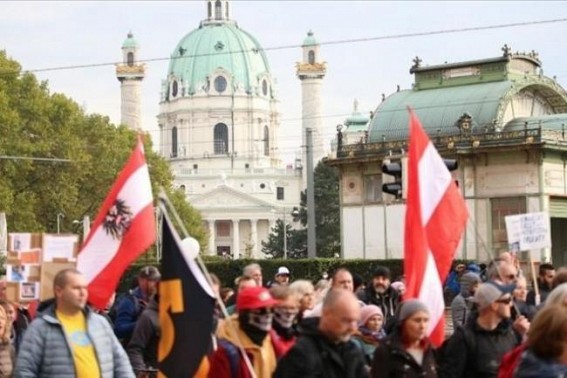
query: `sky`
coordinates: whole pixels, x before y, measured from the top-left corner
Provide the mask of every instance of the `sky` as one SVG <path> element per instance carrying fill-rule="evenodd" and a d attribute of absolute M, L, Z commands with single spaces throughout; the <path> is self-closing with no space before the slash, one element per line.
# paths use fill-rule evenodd
<path fill-rule="evenodd" d="M 310 29 L 321 44 L 320 55 L 327 64 L 327 74 L 323 82 L 324 136 L 328 144 L 335 135 L 336 129 L 352 111 L 354 99 L 358 100 L 360 112 L 371 112 L 378 106 L 382 96 L 395 92 L 398 84 L 403 89 L 411 89 L 413 77 L 409 72 L 413 59 L 419 55 L 423 65 L 433 65 L 502 56 L 503 44 L 510 46 L 513 52 L 534 50 L 539 53 L 545 76 L 556 77 L 561 86 L 567 85 L 566 45 L 567 25 L 567 2 L 525 1 L 454 1 L 272 1 L 232 1 L 232 17 L 240 27 L 255 36 L 266 51 L 272 74 L 277 80 L 281 117 L 279 150 L 285 163 L 291 163 L 296 155 L 301 137 L 301 85 L 295 74 L 295 63 L 301 60 L 301 44 Z M 157 120 L 161 80 L 166 78 L 169 57 L 179 41 L 206 17 L 206 1 L 189 1 L 72 1 L 0 2 L 0 48 L 41 80 L 48 80 L 50 91 L 63 93 L 84 107 L 88 113 L 106 114 L 114 124 L 120 123 L 120 85 L 116 78 L 114 63 L 122 61 L 121 46 L 128 32 L 132 31 L 141 48 L 139 54 L 141 60 L 153 60 L 146 63 L 146 76 L 142 85 L 142 126 L 157 138 Z M 523 26 L 423 35 L 432 32 L 503 25 L 526 22 Z M 538 21 L 564 19 L 562 22 L 531 24 Z M 408 34 L 423 34 L 418 36 L 399 37 Z M 92 67 L 68 68 L 86 65 Z"/>

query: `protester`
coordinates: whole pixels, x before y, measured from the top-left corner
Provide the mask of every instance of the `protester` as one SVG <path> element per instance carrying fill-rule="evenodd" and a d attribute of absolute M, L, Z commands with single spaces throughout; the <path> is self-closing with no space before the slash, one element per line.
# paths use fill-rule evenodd
<path fill-rule="evenodd" d="M 535 288 L 529 291 L 526 301 L 527 304 L 536 306 L 544 302 L 552 289 L 552 285 L 555 274 L 555 269 L 553 265 L 548 263 L 544 263 L 539 266 L 539 270 L 537 280 L 537 284 L 539 291 L 539 298 L 536 297 L 536 293 Z"/>
<path fill-rule="evenodd" d="M 27 308 L 17 303 L 11 302 L 12 307 L 14 311 L 13 316 L 12 327 L 14 339 L 13 343 L 17 352 L 24 334 L 30 323 L 32 318 Z M 7 301 L 6 292 L 7 289 L 5 276 L 0 279 L 0 301 Z M 10 313 L 12 311 L 6 310 Z"/>
<path fill-rule="evenodd" d="M 290 276 L 290 272 L 288 268 L 284 266 L 280 266 L 282 267 L 279 267 L 272 282 L 269 282 L 267 286 L 270 287 L 277 285 L 285 285 L 285 286 L 289 285 Z"/>
<path fill-rule="evenodd" d="M 270 295 L 279 302 L 274 307 L 274 315 L 272 323 L 272 328 L 270 334 L 276 355 L 278 359 L 285 355 L 295 343 L 296 339 L 295 331 L 293 326 L 300 310 L 300 303 L 299 296 L 292 291 L 290 287 L 281 285 L 275 285 L 270 290 Z"/>
<path fill-rule="evenodd" d="M 126 348 L 126 351 L 133 369 L 136 374 L 142 373 L 153 369 L 157 369 L 158 365 L 158 349 L 160 333 L 159 312 L 159 294 L 156 293 L 152 298 L 137 320 L 132 336 Z"/>
<path fill-rule="evenodd" d="M 525 276 L 520 276 L 517 280 L 515 288 L 513 292 L 513 298 L 514 300 L 512 310 L 512 318 L 514 318 L 518 315 L 521 315 L 525 317 L 530 321 L 532 321 L 537 311 L 536 306 L 530 305 L 526 303 L 527 293 L 528 293 L 527 286 L 527 282 Z"/>
<path fill-rule="evenodd" d="M 347 268 L 341 267 L 334 271 L 330 281 L 330 286 L 329 290 L 336 289 L 344 289 L 353 292 L 354 287 L 353 284 L 353 277 L 351 273 Z M 322 312 L 323 305 L 324 299 L 316 304 L 313 309 L 304 313 L 303 317 L 320 317 Z M 365 304 L 361 301 L 358 301 L 361 307 Z"/>
<path fill-rule="evenodd" d="M 383 313 L 386 332 L 389 332 L 393 326 L 395 319 L 395 315 L 397 307 L 401 299 L 399 293 L 391 287 L 390 282 L 391 272 L 386 266 L 378 266 L 373 273 L 372 279 L 367 287 L 366 291 L 358 297 L 360 300 L 366 304 L 373 304 L 379 307 Z"/>
<path fill-rule="evenodd" d="M 474 304 L 472 300 L 476 289 L 481 282 L 480 276 L 478 274 L 471 272 L 466 272 L 461 276 L 460 283 L 460 292 L 453 300 L 450 304 L 453 329 L 465 324 L 469 314 Z"/>
<path fill-rule="evenodd" d="M 392 288 L 398 292 L 400 299 L 403 298 L 404 295 L 406 291 L 406 287 L 404 282 L 399 280 L 392 282 L 390 285 Z"/>
<path fill-rule="evenodd" d="M 366 285 L 363 277 L 356 273 L 352 273 L 353 279 L 353 291 L 358 297 L 359 292 L 363 292 L 366 288 Z"/>
<path fill-rule="evenodd" d="M 236 311 L 236 303 L 239 293 L 243 290 L 250 287 L 256 287 L 258 286 L 257 282 L 254 278 L 245 276 L 241 276 L 236 279 L 236 292 L 230 299 L 233 301 L 228 301 L 226 309 L 228 314 L 231 315 Z M 228 303 L 232 302 L 232 304 Z"/>
<path fill-rule="evenodd" d="M 552 282 L 552 289 L 556 288 L 558 286 L 563 283 L 567 283 L 567 267 L 561 267 L 557 270 Z"/>
<path fill-rule="evenodd" d="M 445 281 L 444 289 L 445 303 L 451 303 L 454 297 L 460 293 L 460 285 L 459 281 L 461 276 L 465 273 L 466 266 L 462 263 L 458 263 L 449 273 Z"/>
<path fill-rule="evenodd" d="M 544 305 L 544 306 L 556 304 L 561 305 L 563 305 L 567 307 L 567 283 L 562 283 L 552 290 L 550 294 L 548 296 Z"/>
<path fill-rule="evenodd" d="M 114 317 L 114 332 L 124 346 L 128 345 L 138 318 L 149 302 L 151 298 L 156 292 L 158 283 L 161 277 L 159 270 L 153 266 L 146 266 L 141 269 L 137 276 L 137 287 L 129 293 L 123 295 L 116 299 L 115 309 L 116 313 Z"/>
<path fill-rule="evenodd" d="M 320 279 L 314 286 L 315 293 L 314 297 L 314 301 L 315 305 L 316 306 L 321 303 L 322 303 L 327 293 L 330 288 L 330 281 L 326 279 Z"/>
<path fill-rule="evenodd" d="M 0 377 L 10 377 L 12 376 L 14 361 L 14 349 L 10 340 L 12 329 L 12 323 L 4 307 L 0 306 Z"/>
<path fill-rule="evenodd" d="M 357 327 L 360 314 L 360 306 L 352 290 L 338 289 L 331 289 L 325 298 L 322 309 L 321 318 L 312 318 L 312 322 L 304 322 L 305 328 L 296 343 L 280 361 L 274 374 L 274 378 L 318 377 L 333 378 L 364 378 L 369 376 L 362 351 L 350 340 Z"/>
<path fill-rule="evenodd" d="M 434 350 L 427 336 L 427 331 L 429 320 L 429 310 L 424 303 L 416 299 L 410 299 L 401 303 L 396 325 L 392 333 L 377 346 L 374 355 L 371 373 L 372 378 L 409 378 L 414 377 L 437 378 L 437 369 Z"/>
<path fill-rule="evenodd" d="M 472 312 L 464 327 L 457 328 L 451 337 L 443 345 L 439 363 L 440 377 L 455 378 L 496 378 L 501 359 L 508 352 L 520 344 L 522 338 L 529 328 L 529 323 L 525 317 L 519 316 L 513 323 L 511 319 L 511 310 L 513 285 L 505 286 L 493 281 L 480 284 L 474 295 L 474 300 L 478 311 Z"/>
<path fill-rule="evenodd" d="M 76 377 L 108 377 L 119 378 L 124 377 L 133 378 L 134 374 L 128 360 L 127 356 L 108 323 L 104 318 L 93 312 L 86 306 L 88 295 L 86 278 L 76 269 L 65 269 L 55 275 L 53 287 L 56 302 L 38 316 L 30 325 L 24 336 L 17 359 L 14 377 L 42 377 L 47 378 Z"/>
<path fill-rule="evenodd" d="M 269 333 L 272 328 L 273 308 L 279 302 L 272 297 L 267 289 L 259 286 L 244 288 L 238 295 L 236 305 L 237 314 L 233 315 L 220 326 L 217 333 L 218 339 L 218 349 L 210 356 L 210 365 L 209 378 L 250 378 L 251 374 L 238 348 L 239 344 L 244 349 L 251 362 L 256 378 L 271 378 L 276 366 L 276 353 Z"/>
<path fill-rule="evenodd" d="M 252 278 L 256 281 L 258 287 L 259 286 L 263 286 L 263 282 L 262 269 L 260 265 L 256 263 L 253 263 L 248 265 L 243 268 L 243 276 L 247 277 Z"/>
<path fill-rule="evenodd" d="M 383 315 L 381 309 L 374 305 L 367 305 L 362 307 L 358 330 L 353 336 L 353 340 L 363 352 L 367 363 L 370 367 L 373 358 L 374 352 L 380 340 L 387 336 L 383 328 Z"/>
<path fill-rule="evenodd" d="M 506 260 L 496 259 L 490 263 L 487 269 L 487 275 L 488 281 L 492 281 L 496 282 L 500 284 L 507 285 L 514 284 L 518 277 L 518 270 L 515 265 Z"/>
<path fill-rule="evenodd" d="M 516 370 L 515 378 L 548 378 L 567 377 L 567 312 L 564 306 L 558 305 L 552 305 L 544 308 L 538 313 L 530 327 L 527 342 L 528 349 L 522 355 L 519 365 Z"/>
<path fill-rule="evenodd" d="M 315 304 L 315 297 L 314 288 L 311 282 L 307 280 L 296 280 L 289 286 L 291 293 L 299 298 L 299 312 L 297 316 L 296 323 L 300 322 L 306 314 L 314 308 Z"/>

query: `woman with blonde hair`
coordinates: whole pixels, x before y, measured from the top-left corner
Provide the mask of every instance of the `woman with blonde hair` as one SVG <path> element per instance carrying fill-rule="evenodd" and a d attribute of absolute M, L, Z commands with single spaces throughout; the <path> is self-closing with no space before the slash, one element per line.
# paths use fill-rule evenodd
<path fill-rule="evenodd" d="M 310 281 L 306 280 L 296 280 L 289 285 L 291 293 L 299 298 L 299 306 L 300 304 L 299 312 L 297 320 L 299 322 L 304 317 L 305 313 L 313 309 L 315 305 L 315 297 L 314 286 Z"/>
<path fill-rule="evenodd" d="M 10 377 L 12 376 L 14 357 L 13 348 L 10 339 L 11 335 L 11 331 L 12 325 L 4 308 L 5 307 L 0 306 L 0 377 Z"/>
<path fill-rule="evenodd" d="M 527 349 L 522 355 L 519 365 L 516 370 L 514 378 L 548 378 L 563 377 L 567 376 L 567 311 L 565 311 L 565 305 L 552 304 L 546 306 L 538 312 L 530 326 L 527 343 Z"/>

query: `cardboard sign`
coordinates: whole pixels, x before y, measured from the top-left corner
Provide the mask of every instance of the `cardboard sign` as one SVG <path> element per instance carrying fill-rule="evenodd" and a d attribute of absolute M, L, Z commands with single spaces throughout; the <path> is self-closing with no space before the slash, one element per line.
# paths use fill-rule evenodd
<path fill-rule="evenodd" d="M 40 290 L 39 299 L 42 301 L 53 297 L 53 283 L 55 275 L 60 271 L 64 269 L 71 268 L 75 268 L 76 266 L 74 262 L 43 262 L 41 268 Z"/>
<path fill-rule="evenodd" d="M 538 212 L 536 213 L 530 213 L 507 216 L 505 217 L 506 227 L 508 239 L 508 243 L 512 245 L 512 250 L 516 245 L 519 251 L 524 251 L 545 248 L 551 248 L 551 243 L 550 220 L 548 212 Z"/>

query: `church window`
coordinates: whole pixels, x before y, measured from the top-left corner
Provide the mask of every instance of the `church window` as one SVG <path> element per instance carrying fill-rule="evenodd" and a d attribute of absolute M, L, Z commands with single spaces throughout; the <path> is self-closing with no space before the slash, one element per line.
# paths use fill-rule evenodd
<path fill-rule="evenodd" d="M 176 97 L 178 93 L 178 83 L 177 81 L 173 81 L 172 86 L 172 97 Z"/>
<path fill-rule="evenodd" d="M 208 4 L 208 17 L 209 19 L 212 18 L 212 4 L 210 1 Z"/>
<path fill-rule="evenodd" d="M 263 80 L 262 85 L 262 92 L 265 97 L 268 93 L 268 84 L 266 80 Z"/>
<path fill-rule="evenodd" d="M 223 123 L 220 123 L 214 126 L 214 154 L 226 154 L 228 151 L 228 130 L 227 125 Z"/>
<path fill-rule="evenodd" d="M 230 228 L 231 230 L 230 223 L 227 221 L 217 221 L 216 227 L 217 231 L 217 237 L 230 237 Z"/>
<path fill-rule="evenodd" d="M 221 2 L 220 0 L 216 0 L 215 5 L 215 19 L 217 20 L 221 20 L 222 18 L 222 7 Z"/>
<path fill-rule="evenodd" d="M 132 66 L 134 65 L 134 53 L 132 52 L 128 52 L 127 55 L 127 65 L 131 67 Z"/>
<path fill-rule="evenodd" d="M 225 91 L 227 86 L 227 82 L 225 78 L 222 76 L 217 76 L 214 81 L 214 85 L 215 89 L 218 93 L 221 93 Z"/>
<path fill-rule="evenodd" d="M 269 135 L 269 130 L 268 126 L 264 126 L 264 154 L 265 156 L 269 156 L 270 152 Z"/>
<path fill-rule="evenodd" d="M 229 4 L 230 3 L 226 2 L 225 7 L 225 17 L 228 21 L 229 17 Z"/>
<path fill-rule="evenodd" d="M 178 142 L 177 127 L 173 126 L 171 136 L 172 144 L 171 157 L 177 157 L 178 153 Z"/>
<path fill-rule="evenodd" d="M 308 53 L 308 63 L 312 65 L 313 64 L 315 64 L 315 52 L 312 50 L 311 49 Z"/>
<path fill-rule="evenodd" d="M 277 193 L 276 191 L 277 199 L 278 200 L 284 200 L 284 187 L 277 187 Z"/>

